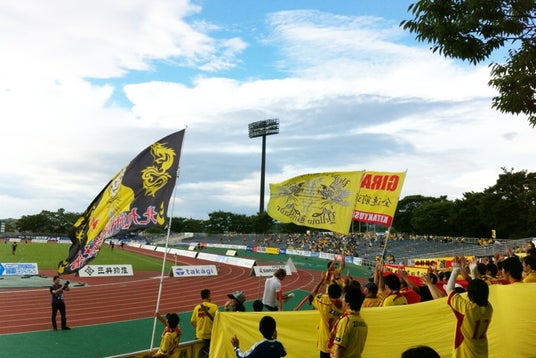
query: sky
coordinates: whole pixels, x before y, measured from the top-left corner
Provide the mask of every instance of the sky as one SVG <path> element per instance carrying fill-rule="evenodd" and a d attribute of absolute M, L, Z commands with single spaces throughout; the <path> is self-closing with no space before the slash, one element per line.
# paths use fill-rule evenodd
<path fill-rule="evenodd" d="M 248 124 L 266 119 L 279 118 L 279 134 L 266 137 L 265 208 L 269 199 L 269 186 L 302 174 L 358 170 L 408 172 L 400 198 L 410 195 L 447 196 L 449 200 L 462 199 L 465 192 L 479 192 L 495 184 L 503 168 L 535 172 L 536 134 L 525 117 L 502 114 L 491 108 L 491 98 L 497 93 L 487 85 L 489 78 L 488 62 L 476 66 L 432 54 L 429 44 L 416 42 L 415 35 L 401 29 L 399 21 L 412 18 L 407 10 L 410 0 L 257 0 L 153 0 L 83 1 L 61 0 L 5 0 L 0 3 L 0 220 L 51 211 L 83 212 L 113 176 L 147 146 L 176 131 L 186 128 L 172 210 L 172 216 L 205 220 L 215 210 L 255 216 L 259 212 L 262 138 L 248 138 Z"/>

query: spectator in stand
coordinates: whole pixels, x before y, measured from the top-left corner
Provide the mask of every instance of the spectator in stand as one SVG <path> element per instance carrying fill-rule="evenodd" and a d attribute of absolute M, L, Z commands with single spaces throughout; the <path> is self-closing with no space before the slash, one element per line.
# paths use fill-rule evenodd
<path fill-rule="evenodd" d="M 374 307 L 380 307 L 382 303 L 382 299 L 377 296 L 378 292 L 378 286 L 373 282 L 367 282 L 363 287 L 363 293 L 365 296 L 362 306 L 362 310 L 363 308 Z"/>
<path fill-rule="evenodd" d="M 241 312 L 246 312 L 244 304 L 245 300 L 246 302 L 246 297 L 242 291 L 236 291 L 231 294 L 226 295 L 231 299 L 225 303 L 224 306 L 224 310 L 226 311 Z"/>
<path fill-rule="evenodd" d="M 522 282 L 523 267 L 519 257 L 515 256 L 509 257 L 502 261 L 502 277 L 510 283 L 515 283 Z"/>
<path fill-rule="evenodd" d="M 328 293 L 326 294 L 319 293 L 320 289 L 326 281 L 326 275 L 322 275 L 322 277 L 311 293 L 313 297 L 312 305 L 319 313 L 320 318 L 318 326 L 317 347 L 320 352 L 320 358 L 329 358 L 330 356 L 329 339 L 331 330 L 334 324 L 337 320 L 344 310 L 341 298 L 342 289 L 338 284 L 334 283 L 330 284 L 327 289 Z"/>
<path fill-rule="evenodd" d="M 460 263 L 455 261 L 453 264 L 453 272 L 447 284 L 446 290 L 448 295 L 447 303 L 452 309 L 457 321 L 456 326 L 454 348 L 452 357 L 477 358 L 484 358 L 488 357 L 488 351 L 487 330 L 491 321 L 493 313 L 492 305 L 488 302 L 489 288 L 487 284 L 482 280 L 478 279 L 474 279 L 469 282 L 467 290 L 467 298 L 455 292 L 455 280 L 461 270 Z"/>
<path fill-rule="evenodd" d="M 525 283 L 536 283 L 536 256 L 535 256 L 528 255 L 523 258 L 523 270 L 525 275 L 523 279 L 524 284 Z"/>
<path fill-rule="evenodd" d="M 202 339 L 204 343 L 200 353 L 200 357 L 208 357 L 214 316 L 218 310 L 218 306 L 211 302 L 211 293 L 209 289 L 203 289 L 201 292 L 201 296 L 202 302 L 194 307 L 190 321 L 196 332 L 195 335 L 197 339 Z"/>
<path fill-rule="evenodd" d="M 365 345 L 368 332 L 368 327 L 366 323 L 360 315 L 360 311 L 364 296 L 360 289 L 354 286 L 348 286 L 344 293 L 343 300 L 345 311 L 339 318 L 335 324 L 333 330 L 334 333 L 332 343 L 332 356 L 338 358 L 360 358 Z"/>
<path fill-rule="evenodd" d="M 286 277 L 286 270 L 281 268 L 276 270 L 271 278 L 266 279 L 264 289 L 263 298 L 262 300 L 265 307 L 270 311 L 278 311 L 278 300 L 280 307 L 283 302 L 282 289 L 281 281 Z"/>

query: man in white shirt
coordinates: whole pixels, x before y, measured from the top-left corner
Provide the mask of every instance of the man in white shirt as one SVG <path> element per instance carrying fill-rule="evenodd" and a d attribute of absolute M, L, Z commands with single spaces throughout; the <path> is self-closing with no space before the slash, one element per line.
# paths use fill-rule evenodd
<path fill-rule="evenodd" d="M 286 276 L 286 271 L 281 268 L 275 271 L 272 277 L 267 279 L 265 282 L 263 298 L 262 302 L 264 306 L 270 311 L 278 311 L 278 301 L 282 304 L 282 293 L 281 282 Z"/>

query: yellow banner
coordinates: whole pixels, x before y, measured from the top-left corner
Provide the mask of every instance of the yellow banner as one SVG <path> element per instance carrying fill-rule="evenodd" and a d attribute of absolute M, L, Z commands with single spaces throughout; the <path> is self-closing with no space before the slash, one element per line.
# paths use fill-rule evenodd
<path fill-rule="evenodd" d="M 428 345 L 437 351 L 441 357 L 450 357 L 453 349 L 456 324 L 456 318 L 447 304 L 447 297 L 440 299 L 409 305 L 362 309 L 361 314 L 368 326 L 368 335 L 362 357 L 399 357 L 406 349 L 419 345 Z M 316 345 L 319 314 L 316 310 L 309 311 L 275 312 L 217 312 L 214 323 L 210 351 L 210 358 L 235 357 L 230 341 L 232 336 L 236 334 L 240 341 L 240 348 L 244 351 L 263 338 L 259 330 L 259 321 L 265 314 L 275 318 L 277 326 L 277 339 L 281 341 L 286 349 L 288 357 L 315 358 L 319 355 Z M 536 312 L 533 308 L 534 297 L 536 297 L 536 284 L 491 285 L 489 299 L 494 309 L 494 313 L 487 333 L 490 358 L 514 357 L 523 358 L 535 357 L 536 341 L 533 334 Z"/>
<path fill-rule="evenodd" d="M 353 220 L 390 227 L 394 217 L 400 194 L 406 174 L 405 172 L 371 172 L 367 171 L 362 178 L 355 210 L 353 216 Z"/>
<path fill-rule="evenodd" d="M 285 223 L 294 223 L 298 225 L 329 230 L 333 232 L 347 234 L 349 230 L 353 212 L 355 206 L 358 188 L 362 178 L 363 172 L 332 172 L 308 174 L 293 178 L 278 184 L 270 184 L 270 199 L 266 212 L 275 220 Z"/>

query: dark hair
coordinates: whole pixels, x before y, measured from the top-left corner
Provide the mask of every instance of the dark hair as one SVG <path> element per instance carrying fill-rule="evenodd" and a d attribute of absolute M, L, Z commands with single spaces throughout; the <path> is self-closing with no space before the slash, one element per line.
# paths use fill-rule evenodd
<path fill-rule="evenodd" d="M 344 297 L 345 303 L 346 301 L 349 305 L 351 310 L 356 311 L 360 311 L 363 302 L 365 297 L 362 292 L 360 288 L 356 286 L 347 286 L 345 290 Z"/>
<path fill-rule="evenodd" d="M 328 287 L 328 294 L 329 298 L 334 298 L 332 299 L 340 298 L 342 293 L 342 291 L 341 287 L 337 284 L 330 284 Z"/>
<path fill-rule="evenodd" d="M 400 289 L 400 279 L 394 274 L 388 274 L 388 275 L 384 277 L 384 282 L 387 287 L 393 291 L 399 291 Z"/>
<path fill-rule="evenodd" d="M 401 358 L 440 358 L 440 356 L 435 350 L 430 347 L 426 346 L 417 346 L 408 349 L 402 353 Z"/>
<path fill-rule="evenodd" d="M 528 255 L 523 258 L 523 263 L 524 261 L 525 265 L 531 266 L 529 267 L 534 270 L 536 269 L 536 256 L 535 256 Z"/>
<path fill-rule="evenodd" d="M 205 289 L 201 290 L 201 298 L 204 299 L 208 299 L 210 297 L 211 291 L 208 289 Z"/>
<path fill-rule="evenodd" d="M 487 270 L 487 265 L 483 263 L 478 263 L 476 267 L 477 270 L 480 275 L 483 276 L 486 274 Z"/>
<path fill-rule="evenodd" d="M 532 247 L 533 248 L 529 248 L 526 252 L 526 255 L 529 256 L 536 256 L 536 248 Z"/>
<path fill-rule="evenodd" d="M 274 318 L 270 316 L 265 316 L 263 317 L 262 317 L 259 323 L 259 330 L 265 339 L 272 339 L 273 335 L 276 330 L 276 322 Z"/>
<path fill-rule="evenodd" d="M 169 327 L 172 328 L 176 328 L 180 321 L 180 320 L 179 316 L 175 313 L 169 313 L 165 315 L 168 322 Z"/>
<path fill-rule="evenodd" d="M 432 283 L 433 284 L 435 285 L 438 281 L 438 276 L 434 273 L 430 272 L 428 275 Z"/>
<path fill-rule="evenodd" d="M 489 288 L 486 282 L 480 279 L 474 279 L 468 282 L 467 290 L 468 298 L 479 306 L 487 306 L 488 304 Z"/>
<path fill-rule="evenodd" d="M 489 262 L 486 266 L 487 273 L 489 271 L 491 276 L 494 277 L 496 277 L 498 272 L 498 268 L 496 264 Z"/>
<path fill-rule="evenodd" d="M 255 312 L 259 312 L 263 310 L 263 304 L 262 300 L 258 299 L 254 301 L 252 305 Z"/>
<path fill-rule="evenodd" d="M 523 268 L 521 262 L 517 256 L 512 256 L 502 261 L 502 267 L 506 273 L 507 273 L 513 278 L 519 281 L 522 277 Z"/>
<path fill-rule="evenodd" d="M 55 275 L 53 278 L 53 282 L 54 281 L 59 278 L 61 277 L 59 275 Z"/>

